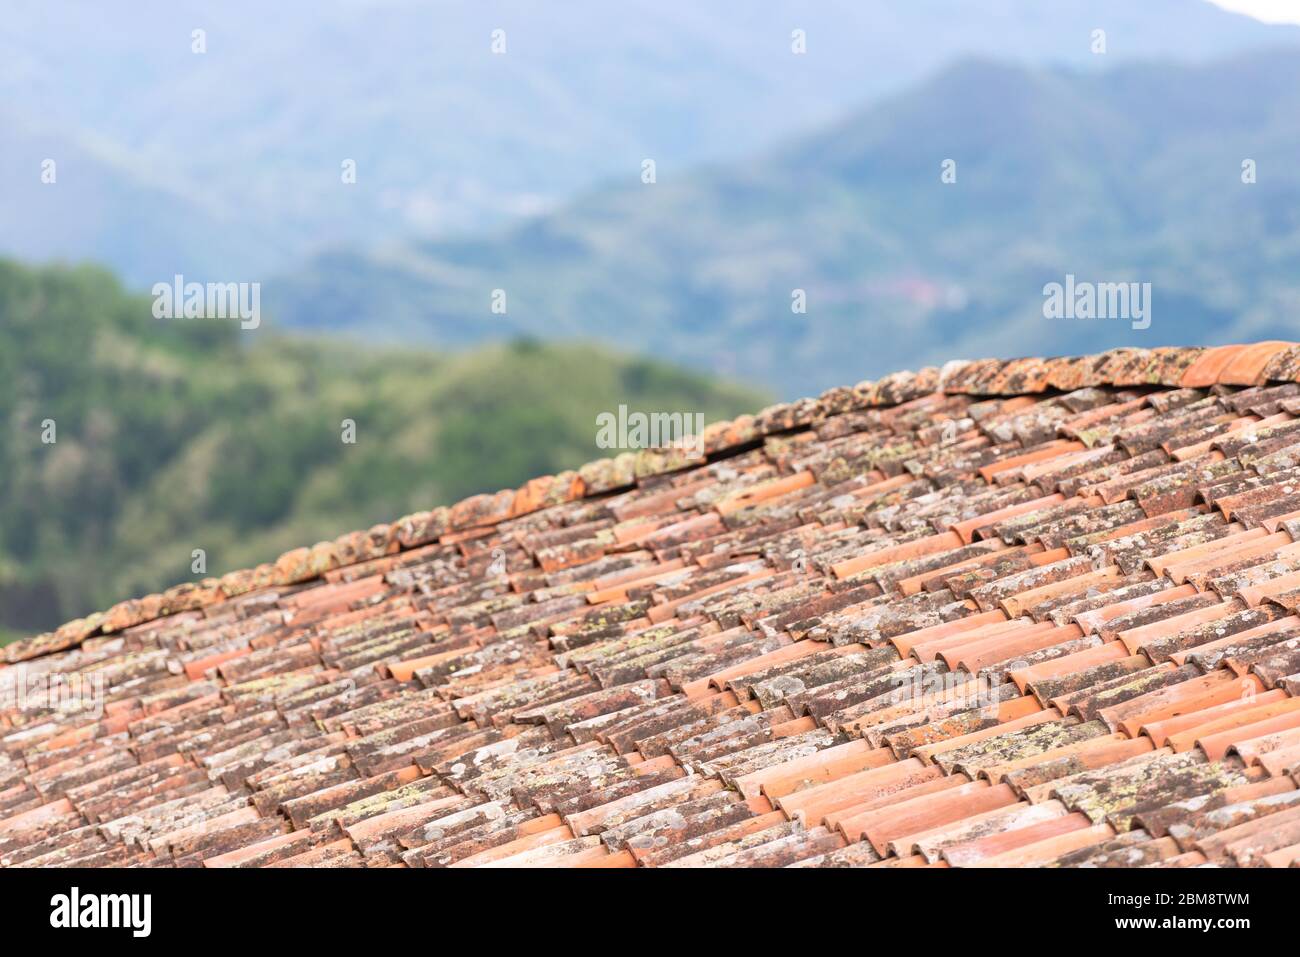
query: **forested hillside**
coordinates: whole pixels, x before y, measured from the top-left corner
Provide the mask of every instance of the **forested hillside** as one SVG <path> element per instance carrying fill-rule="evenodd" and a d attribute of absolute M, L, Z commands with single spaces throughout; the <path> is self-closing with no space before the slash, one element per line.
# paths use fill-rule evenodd
<path fill-rule="evenodd" d="M 633 360 L 581 345 L 544 345 L 522 340 L 455 356 L 409 349 L 378 350 L 240 329 L 234 321 L 155 319 L 149 297 L 130 295 L 108 273 L 92 268 L 28 268 L 0 260 L 0 628 L 13 634 L 47 628 L 120 599 L 191 578 L 191 551 L 205 549 L 209 575 L 273 558 L 283 550 L 482 491 L 498 490 L 608 454 L 596 447 L 595 415 L 624 403 L 634 408 L 702 411 L 709 420 L 755 410 L 766 397 L 652 362 Z M 355 444 L 343 442 L 344 419 L 355 422 Z"/>

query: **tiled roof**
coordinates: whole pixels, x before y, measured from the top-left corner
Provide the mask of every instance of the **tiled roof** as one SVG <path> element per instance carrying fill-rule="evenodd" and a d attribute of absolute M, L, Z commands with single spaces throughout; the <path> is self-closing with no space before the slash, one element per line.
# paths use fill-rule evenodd
<path fill-rule="evenodd" d="M 709 428 L 703 456 L 677 451 L 634 453 L 286 554 L 275 563 L 130 602 L 7 649 L 2 680 L 68 674 L 105 682 L 102 714 L 14 707 L 0 713 L 0 859 L 12 865 L 394 866 L 682 866 L 1295 865 L 1300 843 L 1300 345 L 1269 343 L 1208 349 L 1125 350 L 1077 359 L 985 360 L 890 376 Z"/>

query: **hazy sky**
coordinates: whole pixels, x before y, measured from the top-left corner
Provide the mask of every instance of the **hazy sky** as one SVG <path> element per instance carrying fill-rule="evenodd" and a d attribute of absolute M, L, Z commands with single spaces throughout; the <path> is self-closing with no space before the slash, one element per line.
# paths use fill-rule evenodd
<path fill-rule="evenodd" d="M 1264 21 L 1279 23 L 1283 22 L 1300 24 L 1300 0 L 1209 0 L 1225 9 L 1247 14 Z"/>

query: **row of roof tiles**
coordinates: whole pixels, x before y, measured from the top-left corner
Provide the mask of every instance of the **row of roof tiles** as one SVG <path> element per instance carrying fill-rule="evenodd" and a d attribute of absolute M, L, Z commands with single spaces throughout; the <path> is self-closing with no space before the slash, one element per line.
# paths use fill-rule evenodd
<path fill-rule="evenodd" d="M 1290 866 L 1300 855 L 1300 384 L 1269 384 L 1297 349 L 1270 344 L 1217 350 L 1156 350 L 1075 360 L 976 363 L 860 387 L 883 401 L 832 408 L 836 393 L 759 416 L 745 439 L 667 472 L 648 471 L 599 496 L 590 487 L 485 524 L 459 524 L 448 511 L 322 545 L 198 606 L 114 611 L 75 641 L 26 645 L 0 680 L 75 676 L 100 683 L 103 708 L 12 707 L 0 713 L 0 861 L 6 865 L 209 866 Z"/>
<path fill-rule="evenodd" d="M 1254 344 L 1199 348 L 1119 349 L 1093 356 L 1040 359 L 953 361 L 942 367 L 895 373 L 877 381 L 830 389 L 819 398 L 774 405 L 756 415 L 708 425 L 699 448 L 649 449 L 596 460 L 576 470 L 534 479 L 518 489 L 475 495 L 455 505 L 409 515 L 397 521 L 342 535 L 338 539 L 292 550 L 275 561 L 215 578 L 180 584 L 159 594 L 124 601 L 105 612 L 70 621 L 55 631 L 7 646 L 4 660 L 19 661 L 75 646 L 90 635 L 117 632 L 143 622 L 227 601 L 254 590 L 312 580 L 327 571 L 436 541 L 445 534 L 480 527 L 588 496 L 604 494 L 747 447 L 771 435 L 806 428 L 837 414 L 899 404 L 931 393 L 989 396 L 1030 394 L 1107 385 L 1121 387 L 1152 385 L 1201 388 L 1217 384 L 1247 386 L 1300 379 L 1300 344 L 1272 341 Z"/>

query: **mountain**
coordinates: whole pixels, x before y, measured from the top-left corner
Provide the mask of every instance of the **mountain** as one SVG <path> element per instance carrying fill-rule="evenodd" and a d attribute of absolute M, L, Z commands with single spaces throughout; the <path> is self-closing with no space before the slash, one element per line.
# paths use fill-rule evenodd
<path fill-rule="evenodd" d="M 579 0 L 546 6 L 525 0 L 428 3 L 423 0 L 277 1 L 140 0 L 129 4 L 46 0 L 8 4 L 0 31 L 0 94 L 8 175 L 0 192 L 0 255 L 103 259 L 133 286 L 147 286 L 180 270 L 193 279 L 257 281 L 325 249 L 478 231 L 550 210 L 600 180 L 636 184 L 643 159 L 653 158 L 666 179 L 701 163 L 740 160 L 834 121 L 859 105 L 909 88 L 958 56 L 984 56 L 1030 65 L 1061 63 L 1088 70 L 1153 58 L 1195 61 L 1300 41 L 1300 28 L 1263 24 L 1197 0 L 982 0 L 822 0 L 684 2 Z M 37 170 L 52 149 L 64 163 L 57 187 L 42 185 Z M 1092 52 L 1092 30 L 1106 30 L 1106 55 Z M 807 53 L 793 54 L 791 33 L 805 30 Z M 356 161 L 356 184 L 342 184 L 342 163 Z M 492 53 L 492 33 L 504 29 L 505 53 Z M 202 30 L 204 53 L 193 52 L 195 30 Z"/>
<path fill-rule="evenodd" d="M 432 241 L 379 252 L 333 252 L 268 287 L 282 323 L 460 345 L 509 334 L 592 337 L 724 374 L 742 370 L 790 398 L 889 370 L 959 356 L 1080 353 L 1114 346 L 1243 341 L 1293 333 L 1300 288 L 1300 132 L 1300 55 L 1283 50 L 1204 66 L 1142 64 L 1100 73 L 966 61 L 913 89 L 755 161 L 659 176 L 658 183 L 610 186 L 488 239 Z M 1150 282 L 1153 320 L 1145 330 L 1123 321 L 1045 319 L 1043 286 L 1070 276 L 1086 282 Z M 506 290 L 508 315 L 487 315 L 492 289 Z M 792 290 L 806 291 L 807 314 L 792 312 Z M 1254 160 L 1258 182 L 1244 184 L 1242 163 Z M 956 182 L 940 181 L 947 159 L 956 161 Z"/>
<path fill-rule="evenodd" d="M 5 149 L 0 150 L 0 183 L 8 184 L 0 208 L 0 247 L 21 252 L 26 260 L 88 260 L 96 262 L 128 262 L 137 284 L 149 285 L 180 273 L 198 277 L 219 260 L 235 275 L 260 277 L 261 264 L 281 260 L 283 253 L 269 233 L 255 234 L 237 217 L 180 186 L 150 177 L 129 158 L 102 142 L 49 131 L 0 106 L 0 127 L 4 128 Z M 46 160 L 53 162 L 49 183 L 42 180 Z"/>
<path fill-rule="evenodd" d="M 111 275 L 89 267 L 29 269 L 0 259 L 0 630 L 40 630 L 114 602 L 187 580 L 195 548 L 205 549 L 208 575 L 269 561 L 291 547 L 484 491 L 494 491 L 612 454 L 597 447 L 596 415 L 626 404 L 633 410 L 702 412 L 708 421 L 757 410 L 769 397 L 652 362 L 626 358 L 590 347 L 543 345 L 522 340 L 461 355 L 377 349 L 272 335 L 216 320 L 153 319 L 150 300 L 127 294 Z M 344 419 L 353 421 L 355 442 L 344 442 Z"/>

